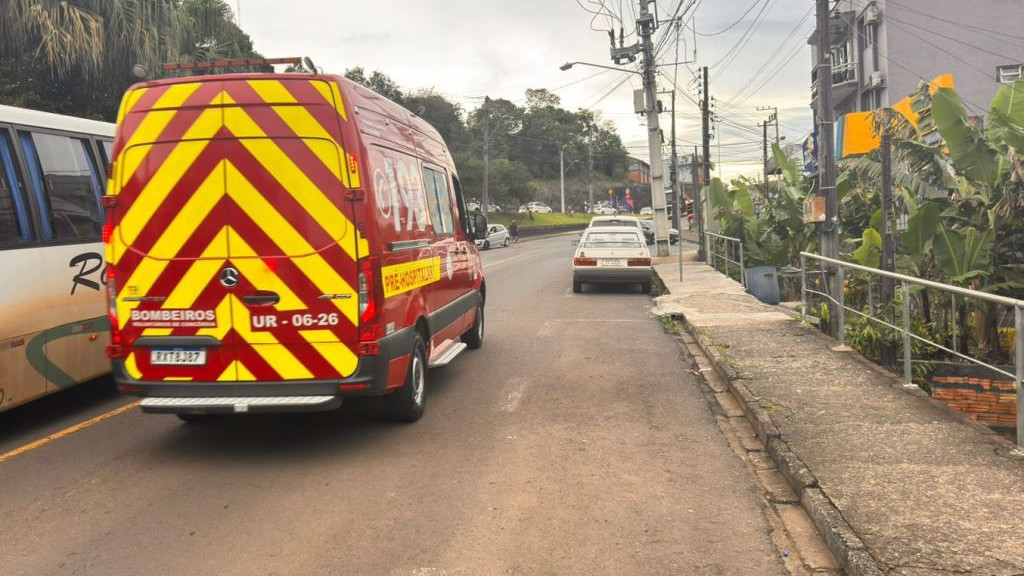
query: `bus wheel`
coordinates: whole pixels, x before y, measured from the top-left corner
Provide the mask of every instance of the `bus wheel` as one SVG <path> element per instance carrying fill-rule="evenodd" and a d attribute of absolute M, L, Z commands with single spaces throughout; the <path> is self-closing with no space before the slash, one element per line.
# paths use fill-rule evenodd
<path fill-rule="evenodd" d="M 387 408 L 392 419 L 402 422 L 414 422 L 420 419 L 424 411 L 425 405 L 425 391 L 427 383 L 427 369 L 425 347 L 421 336 L 417 334 L 414 338 L 407 374 L 404 385 L 387 397 Z"/>

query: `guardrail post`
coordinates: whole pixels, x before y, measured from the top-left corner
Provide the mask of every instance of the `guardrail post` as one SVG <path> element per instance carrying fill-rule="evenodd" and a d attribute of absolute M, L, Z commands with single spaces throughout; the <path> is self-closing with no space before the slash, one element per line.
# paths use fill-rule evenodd
<path fill-rule="evenodd" d="M 729 274 L 732 248 L 732 243 L 728 241 L 725 241 L 724 244 L 725 251 L 724 260 L 725 276 L 731 279 Z"/>
<path fill-rule="evenodd" d="M 909 285 L 906 280 L 902 280 L 903 310 L 903 333 L 904 371 L 905 385 L 913 385 L 911 358 L 910 314 L 910 294 Z"/>
<path fill-rule="evenodd" d="M 715 249 L 714 242 L 712 238 L 709 234 L 705 234 L 705 243 L 707 247 L 707 254 L 710 259 L 710 264 L 713 269 L 718 270 L 715 261 Z"/>
<path fill-rule="evenodd" d="M 1024 309 L 1018 304 L 1015 308 L 1015 377 L 1017 389 L 1017 416 L 1016 420 L 1017 430 L 1017 445 L 1018 451 L 1024 452 L 1024 387 L 1021 382 L 1024 381 Z"/>
<path fill-rule="evenodd" d="M 838 301 L 837 334 L 840 347 L 845 347 L 845 293 L 844 276 L 845 272 L 843 266 L 837 266 L 837 272 L 836 270 L 838 291 L 836 296 Z"/>
<path fill-rule="evenodd" d="M 740 269 L 741 283 L 746 289 L 745 266 L 745 261 L 744 248 L 742 242 L 739 243 L 740 259 Z"/>
<path fill-rule="evenodd" d="M 951 307 L 952 329 L 952 348 L 954 351 L 958 351 L 958 333 L 959 329 L 958 324 L 956 302 L 956 295 L 951 292 Z"/>
<path fill-rule="evenodd" d="M 800 256 L 801 280 L 801 322 L 806 324 L 807 314 L 807 273 L 806 269 L 807 263 L 806 258 L 802 253 Z"/>

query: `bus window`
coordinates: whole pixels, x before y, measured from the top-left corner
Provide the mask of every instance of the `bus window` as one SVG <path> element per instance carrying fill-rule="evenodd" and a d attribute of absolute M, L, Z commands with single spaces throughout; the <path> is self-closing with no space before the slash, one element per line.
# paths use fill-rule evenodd
<path fill-rule="evenodd" d="M 99 238 L 102 224 L 102 214 L 100 208 L 100 178 L 94 163 L 89 157 L 89 141 L 63 136 L 39 133 L 19 132 L 30 176 L 41 209 L 44 238 L 48 240 L 89 240 Z"/>
<path fill-rule="evenodd" d="M 6 132 L 0 132 L 0 247 L 5 247 L 32 240 L 32 233 L 30 225 L 27 203 L 24 197 L 21 182 L 14 164 L 13 146 Z"/>

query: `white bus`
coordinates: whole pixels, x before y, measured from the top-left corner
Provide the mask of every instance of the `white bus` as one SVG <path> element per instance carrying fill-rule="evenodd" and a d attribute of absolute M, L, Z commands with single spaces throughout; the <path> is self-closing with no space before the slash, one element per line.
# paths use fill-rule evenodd
<path fill-rule="evenodd" d="M 103 277 L 104 264 L 101 237 L 104 221 L 102 201 L 115 128 L 112 124 L 0 105 L 0 412 L 101 375 L 111 369 L 104 350 L 109 341 Z"/>

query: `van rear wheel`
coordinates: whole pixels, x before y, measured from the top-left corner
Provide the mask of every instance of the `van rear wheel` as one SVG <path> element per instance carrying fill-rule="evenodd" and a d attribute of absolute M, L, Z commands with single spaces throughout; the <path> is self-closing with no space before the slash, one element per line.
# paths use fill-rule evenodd
<path fill-rule="evenodd" d="M 484 303 L 481 301 L 477 308 L 476 319 L 471 329 L 462 336 L 462 339 L 469 349 L 478 349 L 482 346 L 484 334 L 485 321 L 484 310 Z"/>
<path fill-rule="evenodd" d="M 402 387 L 386 397 L 387 407 L 390 417 L 397 421 L 410 423 L 419 420 L 423 414 L 425 407 L 425 392 L 427 381 L 427 369 L 425 347 L 421 336 L 417 333 L 414 337 L 406 379 Z"/>

